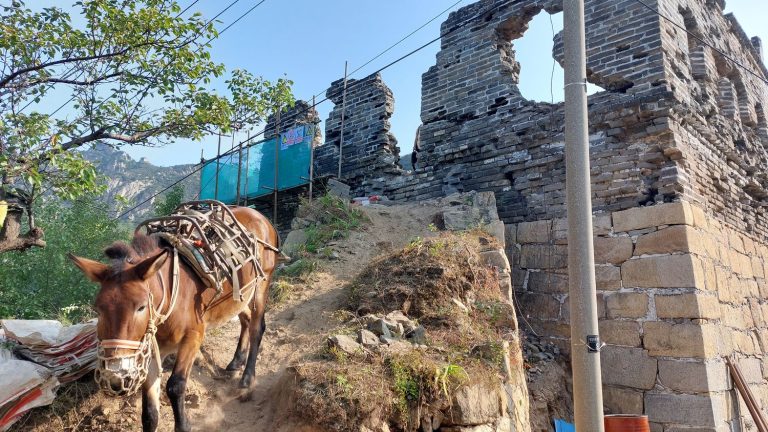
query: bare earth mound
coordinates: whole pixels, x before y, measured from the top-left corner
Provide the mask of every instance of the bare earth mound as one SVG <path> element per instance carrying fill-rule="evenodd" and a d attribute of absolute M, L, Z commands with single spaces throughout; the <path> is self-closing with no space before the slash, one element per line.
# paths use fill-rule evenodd
<path fill-rule="evenodd" d="M 499 247 L 487 233 L 477 230 L 461 233 L 443 233 L 427 240 L 417 239 L 401 250 L 374 260 L 349 284 L 350 295 L 348 307 L 355 316 L 334 332 L 354 336 L 363 345 L 332 343 L 327 351 L 318 353 L 318 358 L 298 365 L 294 369 L 298 382 L 295 415 L 329 430 L 342 431 L 375 430 L 447 430 L 451 427 L 487 425 L 495 430 L 508 430 L 501 424 L 509 424 L 508 411 L 514 409 L 515 400 L 509 400 L 503 389 L 510 366 L 508 348 L 506 343 L 517 330 L 513 307 L 501 299 L 497 273 L 494 268 L 481 264 L 480 251 Z M 420 324 L 425 337 L 418 341 L 409 341 L 408 332 L 402 331 L 405 337 L 398 337 L 397 325 L 416 326 L 413 320 Z M 462 398 L 470 400 L 482 413 L 471 412 Z M 381 340 L 365 341 L 373 333 Z"/>

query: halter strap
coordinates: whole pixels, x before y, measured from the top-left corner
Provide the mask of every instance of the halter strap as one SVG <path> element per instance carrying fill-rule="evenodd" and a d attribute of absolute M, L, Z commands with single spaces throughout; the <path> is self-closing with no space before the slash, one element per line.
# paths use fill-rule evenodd
<path fill-rule="evenodd" d="M 119 339 L 100 340 L 100 344 L 102 348 L 112 349 L 116 349 L 120 348 L 138 350 L 141 345 L 141 341 L 138 341 Z"/>
<path fill-rule="evenodd" d="M 158 326 L 166 321 L 173 311 L 178 297 L 179 277 L 179 270 L 178 249 L 174 247 L 173 249 L 172 270 L 172 281 L 170 289 L 170 302 L 167 310 L 165 314 L 161 312 L 166 300 L 165 284 L 161 273 L 158 271 L 162 294 L 162 298 L 160 304 L 155 310 L 151 292 L 150 290 L 148 294 L 150 298 L 150 322 L 154 322 L 154 326 Z"/>
<path fill-rule="evenodd" d="M 165 322 L 173 311 L 178 297 L 179 273 L 178 253 L 176 248 L 173 248 L 172 269 L 172 282 L 170 288 L 170 302 L 167 310 L 164 314 L 161 312 L 166 300 L 165 285 L 162 273 L 158 272 L 162 294 L 160 305 L 155 308 L 151 290 L 148 291 L 149 321 L 145 334 L 150 333 L 155 353 L 155 357 L 159 366 L 161 362 L 159 350 L 155 335 L 158 326 Z M 143 342 L 123 339 L 106 339 L 99 342 L 102 348 L 113 349 L 127 349 L 138 350 Z"/>

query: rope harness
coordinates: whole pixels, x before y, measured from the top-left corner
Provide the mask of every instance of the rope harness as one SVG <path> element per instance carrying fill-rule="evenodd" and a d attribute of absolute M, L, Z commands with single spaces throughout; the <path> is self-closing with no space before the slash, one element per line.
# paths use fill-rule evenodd
<path fill-rule="evenodd" d="M 172 261 L 172 283 L 170 287 L 170 301 L 165 313 L 161 312 L 167 302 L 165 284 L 161 273 L 157 273 L 162 292 L 162 298 L 159 306 L 155 308 L 153 295 L 151 290 L 147 290 L 149 317 L 147 328 L 141 340 L 137 341 L 122 339 L 108 339 L 99 341 L 97 356 L 97 366 L 94 377 L 100 388 L 111 396 L 124 396 L 134 394 L 146 380 L 149 372 L 149 366 L 152 353 L 160 371 L 162 363 L 159 347 L 155 336 L 159 326 L 166 321 L 174 309 L 178 295 L 179 273 L 178 251 L 174 248 Z M 106 349 L 122 349 L 135 351 L 131 354 L 123 355 L 106 355 Z"/>
<path fill-rule="evenodd" d="M 224 279 L 231 280 L 234 300 L 242 302 L 249 297 L 253 288 L 266 277 L 258 255 L 258 244 L 276 253 L 281 253 L 277 248 L 257 238 L 238 221 L 226 205 L 218 201 L 207 200 L 182 203 L 170 216 L 146 220 L 137 226 L 136 233 L 145 228 L 147 235 L 156 234 L 170 244 L 173 250 L 172 279 L 170 286 L 170 299 L 166 311 L 162 312 L 166 302 L 166 285 L 161 273 L 157 273 L 162 292 L 161 304 L 155 309 L 152 291 L 147 289 L 149 316 L 147 328 L 141 340 L 108 339 L 99 341 L 95 379 L 102 391 L 113 396 L 122 396 L 134 394 L 148 378 L 150 361 L 153 357 L 160 371 L 163 366 L 156 335 L 159 326 L 163 324 L 174 310 L 179 290 L 179 253 L 183 257 L 208 288 L 216 288 L 216 293 L 207 306 L 215 304 L 222 292 Z M 242 287 L 237 273 L 248 263 L 252 263 L 257 277 Z M 130 354 L 106 356 L 106 349 L 131 350 Z"/>

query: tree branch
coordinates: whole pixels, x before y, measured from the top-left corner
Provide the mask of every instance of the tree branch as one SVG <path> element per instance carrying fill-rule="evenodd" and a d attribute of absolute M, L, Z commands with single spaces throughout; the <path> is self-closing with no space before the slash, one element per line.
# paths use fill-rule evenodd
<path fill-rule="evenodd" d="M 135 133 L 131 135 L 122 134 L 106 133 L 105 138 L 132 144 L 138 143 L 155 134 L 162 129 L 160 128 L 153 128 L 148 130 Z"/>
<path fill-rule="evenodd" d="M 61 145 L 61 150 L 66 151 L 81 146 L 81 145 L 107 137 L 107 127 L 103 127 L 96 130 L 90 134 L 73 139 Z"/>
<path fill-rule="evenodd" d="M 30 229 L 26 234 L 21 235 L 21 218 L 24 211 L 19 207 L 10 207 L 3 226 L 0 230 L 0 253 L 11 251 L 22 251 L 34 247 L 45 247 L 46 243 L 43 239 L 44 232 L 39 228 Z"/>
<path fill-rule="evenodd" d="M 20 69 L 11 73 L 2 79 L 0 79 L 0 88 L 5 87 L 9 82 L 22 75 L 51 67 L 69 63 L 74 63 L 84 61 L 100 60 L 124 55 L 130 51 L 136 49 L 157 44 L 157 41 L 151 41 L 130 46 L 118 51 L 109 53 L 61 59 L 35 65 Z"/>
<path fill-rule="evenodd" d="M 24 235 L 11 239 L 0 239 L 0 253 L 11 251 L 23 251 L 32 247 L 46 247 L 46 242 L 42 240 L 43 232 L 40 228 L 35 228 Z"/>
<path fill-rule="evenodd" d="M 35 81 L 30 84 L 35 85 L 49 83 L 58 83 L 76 85 L 83 86 L 92 85 L 118 76 L 123 75 L 124 71 L 120 71 L 97 78 L 90 80 L 83 81 L 79 80 L 66 79 L 58 78 L 49 78 Z"/>

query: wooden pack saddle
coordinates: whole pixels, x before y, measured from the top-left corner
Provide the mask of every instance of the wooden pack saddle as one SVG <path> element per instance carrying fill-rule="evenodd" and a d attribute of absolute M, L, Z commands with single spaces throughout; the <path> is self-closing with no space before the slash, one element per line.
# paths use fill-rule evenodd
<path fill-rule="evenodd" d="M 258 244 L 279 254 L 278 248 L 256 237 L 237 220 L 228 206 L 217 200 L 202 200 L 182 203 L 168 216 L 145 220 L 137 226 L 136 232 L 144 230 L 146 235 L 157 234 L 175 248 L 206 285 L 217 290 L 217 297 L 221 294 L 223 281 L 229 280 L 233 288 L 233 296 L 236 301 L 243 301 L 251 288 L 265 277 L 258 252 Z M 249 263 L 253 263 L 257 273 L 257 277 L 242 287 L 237 272 Z"/>

